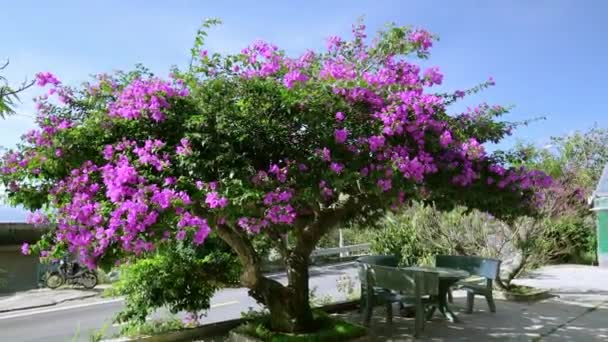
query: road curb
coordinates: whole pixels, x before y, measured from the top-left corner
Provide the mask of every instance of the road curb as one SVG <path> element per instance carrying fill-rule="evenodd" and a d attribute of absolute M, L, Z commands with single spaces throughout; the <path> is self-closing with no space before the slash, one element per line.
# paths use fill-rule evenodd
<path fill-rule="evenodd" d="M 72 298 L 61 299 L 63 300 L 52 301 L 47 303 L 20 307 L 8 309 L 0 309 L 0 313 L 4 313 L 20 311 L 32 309 L 48 307 L 56 305 L 67 302 L 85 299 L 99 296 L 99 293 L 92 294 L 88 294 Z"/>
<path fill-rule="evenodd" d="M 208 324 L 193 328 L 184 329 L 151 336 L 140 336 L 131 338 L 127 337 L 122 337 L 102 340 L 101 342 L 128 342 L 135 341 L 158 342 L 163 342 L 184 341 L 191 340 L 195 338 L 210 337 L 225 334 L 242 324 L 245 320 L 241 318 Z M 359 305 L 359 300 L 352 300 L 350 301 L 338 302 L 322 306 L 317 308 L 329 313 L 333 313 L 353 309 Z"/>

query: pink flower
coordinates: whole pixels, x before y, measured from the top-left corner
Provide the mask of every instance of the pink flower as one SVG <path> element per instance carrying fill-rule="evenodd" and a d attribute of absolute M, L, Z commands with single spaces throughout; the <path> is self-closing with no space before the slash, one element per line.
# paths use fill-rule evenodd
<path fill-rule="evenodd" d="M 316 151 L 321 155 L 322 160 L 327 162 L 331 161 L 331 152 L 327 147 L 323 147 L 325 148 Z"/>
<path fill-rule="evenodd" d="M 340 144 L 344 143 L 347 139 L 349 131 L 345 128 L 341 128 L 343 129 L 336 129 L 334 133 L 335 141 Z"/>
<path fill-rule="evenodd" d="M 410 34 L 409 39 L 412 42 L 416 44 L 420 47 L 422 51 L 427 51 L 432 45 L 432 35 L 428 32 L 424 30 L 420 29 L 417 29 Z"/>
<path fill-rule="evenodd" d="M 441 147 L 446 148 L 453 140 L 450 132 L 448 131 L 444 131 L 441 135 L 439 140 L 440 144 Z"/>
<path fill-rule="evenodd" d="M 48 223 L 48 217 L 42 213 L 38 210 L 35 211 L 28 216 L 26 221 L 27 223 L 32 224 L 36 227 L 39 227 L 44 225 Z"/>
<path fill-rule="evenodd" d="M 113 156 L 114 151 L 112 145 L 106 145 L 103 150 L 103 156 L 105 160 L 111 160 Z"/>
<path fill-rule="evenodd" d="M 392 180 L 390 179 L 379 179 L 377 183 L 378 187 L 384 192 L 385 192 L 389 191 L 392 187 Z"/>
<path fill-rule="evenodd" d="M 376 151 L 383 147 L 385 143 L 385 139 L 384 136 L 373 136 L 369 138 L 368 139 L 368 143 L 371 151 Z"/>
<path fill-rule="evenodd" d="M 294 85 L 298 82 L 302 83 L 307 81 L 308 80 L 308 76 L 301 71 L 302 70 L 292 70 L 288 72 L 284 75 L 283 82 L 283 83 L 286 87 L 291 89 Z"/>
<path fill-rule="evenodd" d="M 60 84 L 60 82 L 52 73 L 48 72 L 41 72 L 36 74 L 36 83 L 38 86 L 43 87 L 47 84 L 51 84 L 56 86 Z"/>
<path fill-rule="evenodd" d="M 223 208 L 227 206 L 229 202 L 227 198 L 223 197 L 220 196 L 217 192 L 214 191 L 210 192 L 206 195 L 205 203 L 208 205 L 209 208 Z"/>
<path fill-rule="evenodd" d="M 425 84 L 428 86 L 436 85 L 440 85 L 442 82 L 443 78 L 443 74 L 440 73 L 439 68 L 435 67 L 433 67 L 428 69 L 424 72 Z"/>
<path fill-rule="evenodd" d="M 208 225 L 206 220 L 203 220 L 203 221 L 199 226 L 198 230 L 194 233 L 193 241 L 196 245 L 200 245 L 205 241 L 211 230 L 209 226 Z"/>
<path fill-rule="evenodd" d="M 166 118 L 164 110 L 170 108 L 169 98 L 180 97 L 185 97 L 189 94 L 187 89 L 182 86 L 176 87 L 170 83 L 159 79 L 152 79 L 146 80 L 136 79 L 131 82 L 120 92 L 116 101 L 110 104 L 108 116 L 113 117 L 121 117 L 127 119 L 138 119 L 144 114 L 156 122 L 163 122 Z"/>
<path fill-rule="evenodd" d="M 24 255 L 29 255 L 31 252 L 30 247 L 28 243 L 23 243 L 21 247 L 21 253 Z"/>
<path fill-rule="evenodd" d="M 332 162 L 330 166 L 331 171 L 337 174 L 339 174 L 343 171 L 344 167 L 344 165 L 340 163 L 334 162 Z"/>
<path fill-rule="evenodd" d="M 466 142 L 462 144 L 462 149 L 469 159 L 474 160 L 481 158 L 485 156 L 485 150 L 483 146 L 474 138 L 471 138 Z"/>
<path fill-rule="evenodd" d="M 337 36 L 330 36 L 327 41 L 327 50 L 331 52 L 332 51 L 337 51 L 343 43 L 341 38 Z"/>
<path fill-rule="evenodd" d="M 186 138 L 182 138 L 180 141 L 180 145 L 178 145 L 176 149 L 176 153 L 179 155 L 186 156 L 188 156 L 192 154 L 192 150 L 188 139 Z"/>
<path fill-rule="evenodd" d="M 335 115 L 335 119 L 338 121 L 343 121 L 345 118 L 344 114 L 341 112 L 337 112 Z"/>

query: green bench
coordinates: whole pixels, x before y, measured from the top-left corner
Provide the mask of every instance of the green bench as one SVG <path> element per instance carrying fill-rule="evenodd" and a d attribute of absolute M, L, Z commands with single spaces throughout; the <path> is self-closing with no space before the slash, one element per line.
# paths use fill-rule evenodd
<path fill-rule="evenodd" d="M 402 306 L 415 307 L 415 317 L 414 336 L 418 336 L 424 327 L 427 308 L 437 304 L 433 298 L 437 297 L 439 280 L 437 273 L 433 272 L 406 270 L 393 267 L 364 262 L 366 257 L 359 259 L 359 273 L 362 286 L 361 307 L 364 318 L 364 324 L 369 326 L 374 306 L 382 303 L 386 308 L 386 318 L 388 323 L 392 322 L 393 313 L 392 309 L 393 303 L 398 303 Z M 391 259 L 366 259 L 370 261 L 392 263 Z"/>
<path fill-rule="evenodd" d="M 467 313 L 472 313 L 474 304 L 474 299 L 475 295 L 480 295 L 485 297 L 488 305 L 491 312 L 496 312 L 496 308 L 493 296 L 493 281 L 498 277 L 501 261 L 496 259 L 484 258 L 476 256 L 467 256 L 439 255 L 435 259 L 437 267 L 446 267 L 464 270 L 470 273 L 473 279 L 466 279 L 457 283 L 457 287 L 461 288 L 467 291 Z M 449 295 L 451 298 L 451 291 Z"/>

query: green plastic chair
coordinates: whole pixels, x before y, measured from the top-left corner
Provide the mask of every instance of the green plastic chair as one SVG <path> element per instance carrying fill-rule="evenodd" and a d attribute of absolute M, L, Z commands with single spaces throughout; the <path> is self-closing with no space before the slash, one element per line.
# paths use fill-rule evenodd
<path fill-rule="evenodd" d="M 437 273 L 433 272 L 406 270 L 394 267 L 369 264 L 360 261 L 359 265 L 361 270 L 364 274 L 362 281 L 366 288 L 365 295 L 362 295 L 363 303 L 364 323 L 367 327 L 370 323 L 374 307 L 378 302 L 383 303 L 386 307 L 386 315 L 387 323 L 392 323 L 393 314 L 392 309 L 392 303 L 399 303 L 404 306 L 415 306 L 415 317 L 414 336 L 419 336 L 420 332 L 424 329 L 427 307 L 431 305 L 436 305 L 436 301 L 432 299 L 437 297 L 439 280 Z M 382 289 L 382 291 L 375 290 Z"/>
<path fill-rule="evenodd" d="M 373 255 L 369 256 L 364 256 L 357 259 L 358 264 L 360 284 L 361 284 L 360 291 L 361 295 L 360 304 L 359 308 L 361 313 L 365 305 L 365 301 L 367 288 L 366 281 L 366 269 L 360 265 L 363 263 L 370 265 L 388 266 L 393 267 L 397 267 L 399 263 L 399 258 L 395 256 L 391 255 Z M 372 288 L 375 292 L 376 296 L 386 291 L 381 288 Z M 377 298 L 378 296 L 374 297 Z"/>
<path fill-rule="evenodd" d="M 477 276 L 478 279 L 466 279 L 457 283 L 457 286 L 467 291 L 467 306 L 466 313 L 472 313 L 474 304 L 474 299 L 475 295 L 480 295 L 485 297 L 490 311 L 496 313 L 496 306 L 493 297 L 493 281 L 498 277 L 500 268 L 501 261 L 497 259 L 485 258 L 474 256 L 438 255 L 436 258 L 436 266 L 452 268 L 464 270 L 468 272 L 473 276 Z M 448 295 L 451 297 L 451 290 Z"/>

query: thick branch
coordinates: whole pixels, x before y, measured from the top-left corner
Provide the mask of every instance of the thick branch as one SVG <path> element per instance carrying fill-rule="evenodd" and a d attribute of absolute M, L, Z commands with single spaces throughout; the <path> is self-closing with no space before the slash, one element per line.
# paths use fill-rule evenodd
<path fill-rule="evenodd" d="M 330 230 L 342 222 L 347 218 L 355 215 L 361 210 L 366 203 L 367 198 L 351 196 L 342 204 L 336 207 L 323 210 L 319 213 L 313 222 L 307 226 L 300 232 L 298 232 L 298 238 L 293 253 L 300 256 L 309 256 L 312 251 L 322 236 L 323 236 Z"/>
<path fill-rule="evenodd" d="M 218 225 L 216 230 L 220 238 L 226 242 L 235 252 L 238 256 L 243 268 L 243 272 L 241 278 L 243 285 L 251 288 L 256 286 L 257 280 L 262 276 L 259 265 L 259 257 L 250 241 L 244 233 L 238 232 L 226 225 Z"/>
<path fill-rule="evenodd" d="M 226 225 L 218 225 L 216 230 L 220 238 L 226 242 L 235 252 L 239 258 L 242 266 L 242 271 L 240 280 L 242 285 L 250 289 L 250 295 L 258 301 L 270 307 L 274 305 L 273 301 L 278 302 L 277 306 L 289 297 L 288 289 L 283 285 L 277 281 L 266 277 L 262 274 L 260 267 L 259 256 L 245 233 L 237 231 Z"/>

